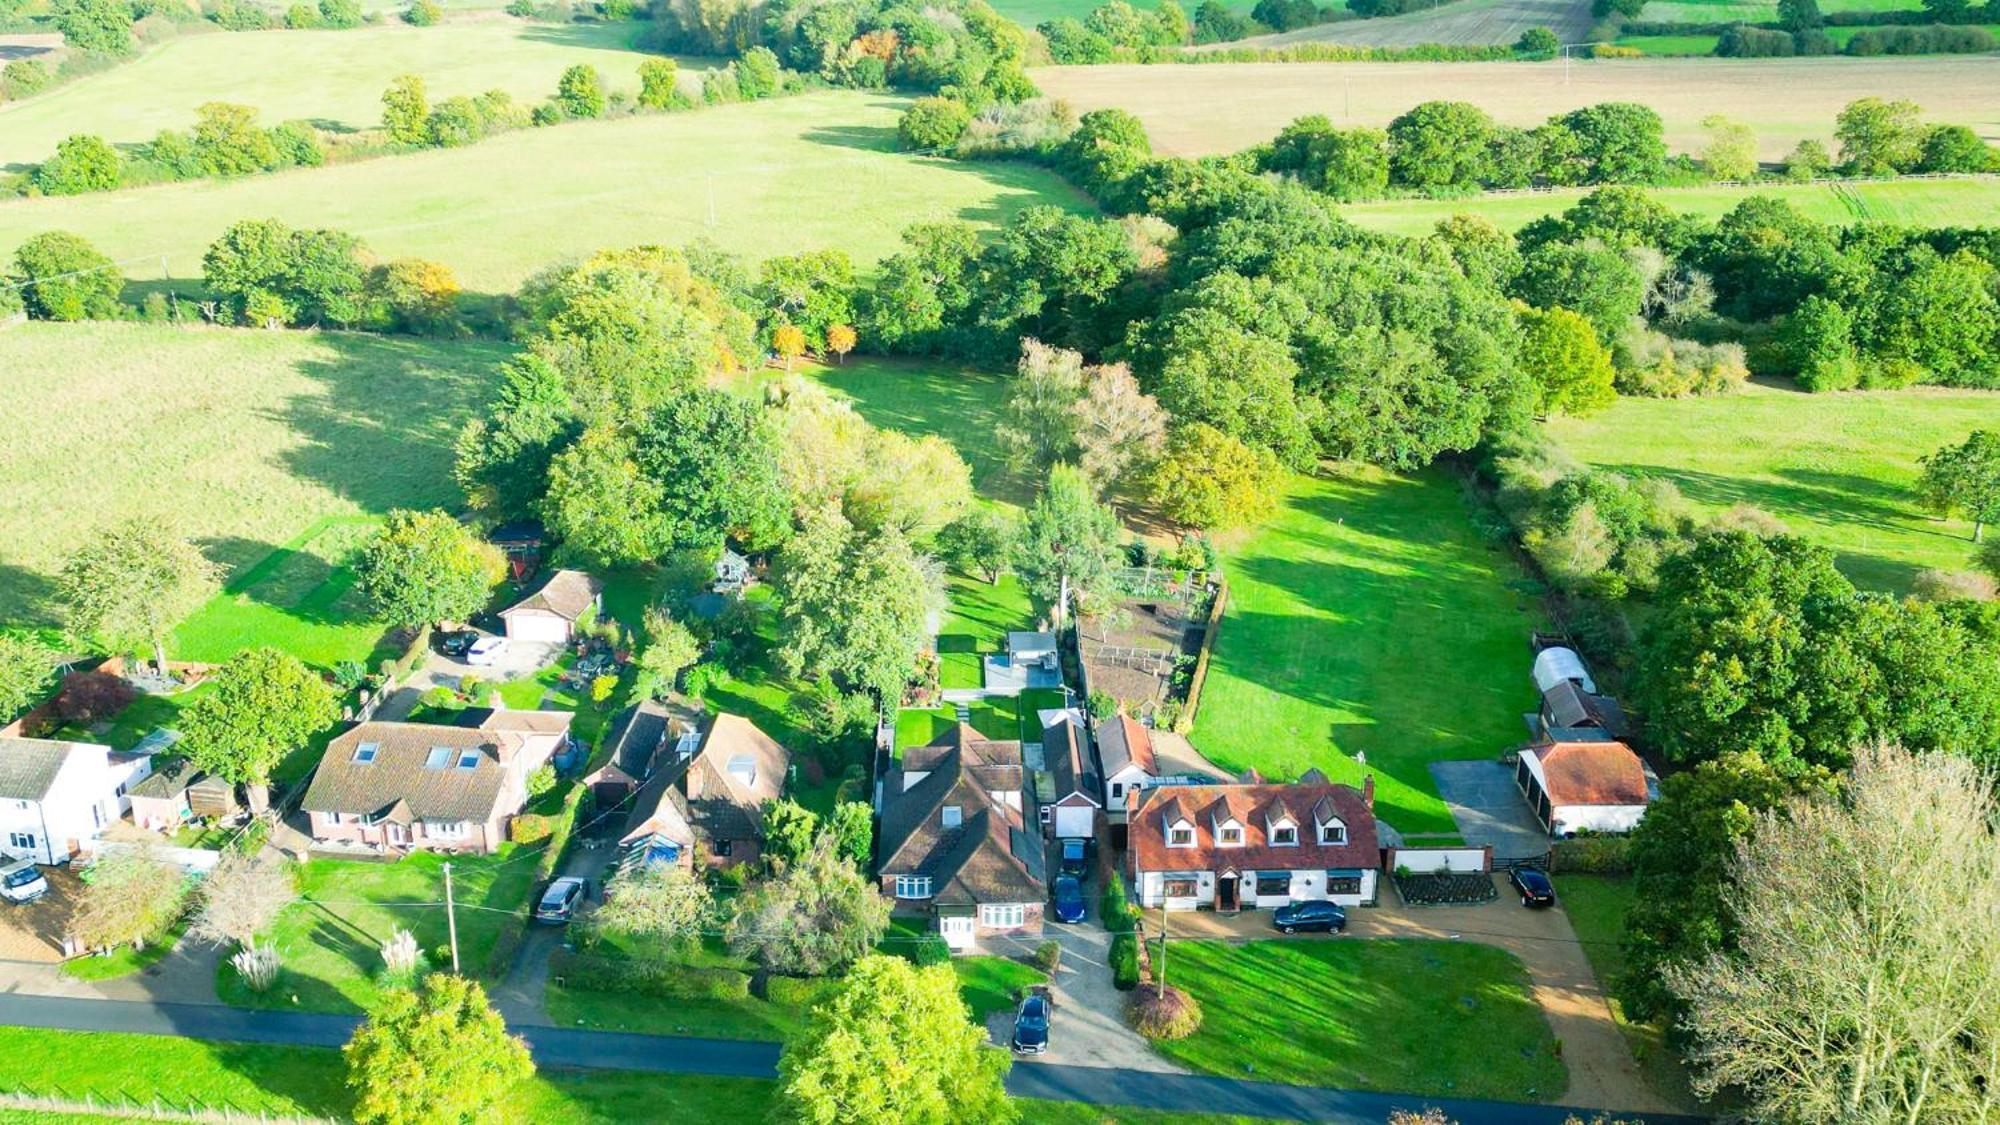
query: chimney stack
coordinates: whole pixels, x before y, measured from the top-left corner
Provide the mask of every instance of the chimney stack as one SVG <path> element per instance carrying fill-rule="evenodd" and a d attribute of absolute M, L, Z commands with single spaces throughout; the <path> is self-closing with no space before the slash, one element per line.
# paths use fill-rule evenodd
<path fill-rule="evenodd" d="M 1364 778 L 1362 793 L 1365 806 L 1372 812 L 1374 806 L 1375 790 L 1375 784 L 1372 773 Z"/>

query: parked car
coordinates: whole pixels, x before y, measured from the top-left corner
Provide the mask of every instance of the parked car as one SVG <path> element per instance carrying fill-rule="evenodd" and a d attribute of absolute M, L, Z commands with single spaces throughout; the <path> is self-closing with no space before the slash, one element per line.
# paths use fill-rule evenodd
<path fill-rule="evenodd" d="M 1048 1047 L 1050 1023 L 1053 1009 L 1052 999 L 1045 989 L 1030 990 L 1021 1002 L 1017 1012 L 1012 1039 L 1012 1048 L 1016 1053 L 1036 1055 L 1045 1053 Z"/>
<path fill-rule="evenodd" d="M 486 666 L 494 664 L 506 650 L 508 645 L 507 638 L 500 636 L 482 636 L 466 649 L 463 659 L 466 664 L 476 666 Z"/>
<path fill-rule="evenodd" d="M 1081 882 L 1073 876 L 1063 875 L 1054 880 L 1053 901 L 1056 920 L 1062 923 L 1079 923 L 1085 919 L 1086 905 Z"/>
<path fill-rule="evenodd" d="M 1556 904 L 1556 896 L 1551 880 L 1545 872 L 1532 867 L 1517 867 L 1510 872 L 1510 882 L 1520 894 L 1523 907 L 1549 907 Z"/>
<path fill-rule="evenodd" d="M 1061 843 L 1060 874 L 1075 877 L 1080 882 L 1086 879 L 1091 867 L 1095 849 L 1095 841 L 1088 838 L 1064 838 Z"/>
<path fill-rule="evenodd" d="M 534 914 L 535 920 L 543 923 L 561 925 L 570 922 L 586 896 L 588 885 L 585 880 L 574 877 L 559 877 L 551 883 L 539 901 Z"/>
<path fill-rule="evenodd" d="M 1347 920 L 1345 910 L 1331 901 L 1315 900 L 1289 903 L 1274 910 L 1271 918 L 1274 927 L 1287 934 L 1303 931 L 1320 930 L 1332 933 L 1345 931 Z"/>
<path fill-rule="evenodd" d="M 32 860 L 23 859 L 0 867 L 0 897 L 16 904 L 25 904 L 38 900 L 49 892 L 49 885 L 39 868 Z"/>
<path fill-rule="evenodd" d="M 442 633 L 438 636 L 437 650 L 446 657 L 457 659 L 465 657 L 468 651 L 480 638 L 480 634 L 472 630 L 459 630 Z"/>

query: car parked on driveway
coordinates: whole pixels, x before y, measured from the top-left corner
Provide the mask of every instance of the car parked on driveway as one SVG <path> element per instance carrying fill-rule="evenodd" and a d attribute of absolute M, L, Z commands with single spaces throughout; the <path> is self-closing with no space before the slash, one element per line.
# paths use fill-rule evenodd
<path fill-rule="evenodd" d="M 583 879 L 572 877 L 559 877 L 551 883 L 539 901 L 533 917 L 537 922 L 559 925 L 566 924 L 572 920 L 585 899 L 589 884 Z"/>
<path fill-rule="evenodd" d="M 508 647 L 508 639 L 500 636 L 482 636 L 466 649 L 463 659 L 466 664 L 473 666 L 489 666 L 495 664 Z"/>
<path fill-rule="evenodd" d="M 1520 894 L 1523 907 L 1553 907 L 1557 901 L 1552 882 L 1546 873 L 1534 867 L 1516 867 L 1510 873 L 1510 882 Z"/>
<path fill-rule="evenodd" d="M 1056 920 L 1062 923 L 1078 923 L 1084 920 L 1087 908 L 1081 883 L 1077 878 L 1063 874 L 1055 880 L 1053 888 L 1053 903 Z"/>
<path fill-rule="evenodd" d="M 36 901 L 48 893 L 49 885 L 39 868 L 32 860 L 23 859 L 0 866 L 0 897 L 14 904 L 24 904 Z"/>
<path fill-rule="evenodd" d="M 1044 1054 L 1048 1048 L 1050 1024 L 1054 1003 L 1047 990 L 1038 988 L 1030 991 L 1021 1002 L 1016 1015 L 1011 1046 L 1016 1053 L 1035 1055 Z"/>
<path fill-rule="evenodd" d="M 456 630 L 439 634 L 437 642 L 437 651 L 448 658 L 461 659 L 465 657 L 468 651 L 480 638 L 481 634 L 472 630 Z"/>
<path fill-rule="evenodd" d="M 1095 841 L 1088 838 L 1065 838 L 1061 842 L 1060 874 L 1076 878 L 1080 882 L 1086 879 L 1090 870 L 1095 849 Z"/>
<path fill-rule="evenodd" d="M 1317 900 L 1290 903 L 1273 910 L 1272 925 L 1283 933 L 1318 930 L 1332 933 L 1345 931 L 1347 920 L 1345 910 L 1338 905 L 1329 901 Z"/>

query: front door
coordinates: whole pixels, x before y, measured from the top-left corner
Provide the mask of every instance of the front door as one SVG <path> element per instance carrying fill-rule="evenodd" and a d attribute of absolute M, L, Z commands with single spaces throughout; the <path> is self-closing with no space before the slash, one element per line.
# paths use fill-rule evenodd
<path fill-rule="evenodd" d="M 408 829 L 402 824 L 391 822 L 386 827 L 386 839 L 391 846 L 402 846 L 408 843 Z"/>
<path fill-rule="evenodd" d="M 1231 871 L 1218 876 L 1216 883 L 1217 910 L 1227 912 L 1237 912 L 1240 908 L 1238 876 Z"/>
<path fill-rule="evenodd" d="M 941 917 L 939 921 L 940 932 L 948 946 L 954 950 L 967 950 L 974 944 L 974 919 L 967 915 Z"/>

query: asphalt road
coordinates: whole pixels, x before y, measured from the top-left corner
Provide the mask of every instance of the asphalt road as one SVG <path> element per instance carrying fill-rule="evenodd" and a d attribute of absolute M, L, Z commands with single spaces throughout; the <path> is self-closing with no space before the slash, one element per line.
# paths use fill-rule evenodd
<path fill-rule="evenodd" d="M 1483 1101 L 1430 1099 L 1218 1078 L 1056 1065 L 1015 1066 L 1006 1084 L 1013 1095 L 1092 1104 L 1131 1106 L 1175 1112 L 1227 1113 L 1349 1125 L 1382 1125 L 1391 1109 L 1437 1106 L 1464 1125 L 1559 1125 L 1574 1112 L 1588 1119 L 1590 1112 L 1562 1107 Z M 345 1043 L 360 1020 L 352 1016 L 244 1010 L 212 1005 L 163 1004 L 0 995 L 0 1025 L 70 1030 L 170 1035 L 205 1040 L 335 1048 Z M 775 1076 L 779 1048 L 775 1043 L 587 1031 L 526 1025 L 518 1028 L 540 1066 L 766 1078 Z M 1649 1117 L 1646 1125 L 1685 1125 L 1698 1119 Z"/>

